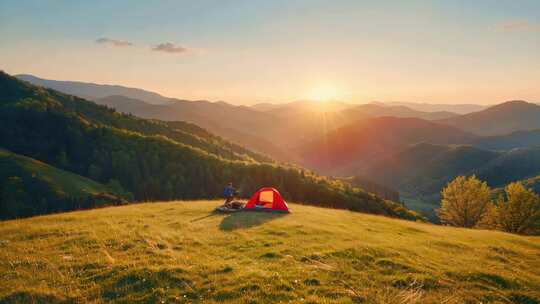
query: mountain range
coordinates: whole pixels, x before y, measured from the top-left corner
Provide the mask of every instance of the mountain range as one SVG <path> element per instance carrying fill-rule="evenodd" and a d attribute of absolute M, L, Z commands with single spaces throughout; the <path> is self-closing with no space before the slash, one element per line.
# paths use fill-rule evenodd
<path fill-rule="evenodd" d="M 277 187 L 286 199 L 318 205 L 412 219 L 422 218 L 397 203 L 382 198 L 337 180 L 329 179 L 300 168 L 278 164 L 265 157 L 228 142 L 189 123 L 149 120 L 119 113 L 112 109 L 81 98 L 30 84 L 0 72 L 0 121 L 9 128 L 0 128 L 0 149 L 47 164 L 47 168 L 56 168 L 55 172 L 65 172 L 63 179 L 69 179 L 71 174 L 79 175 L 81 180 L 90 180 L 103 185 L 110 185 L 120 193 L 125 193 L 136 201 L 214 198 L 221 197 L 223 186 L 233 180 L 243 196 L 249 196 L 263 185 Z M 55 197 L 43 195 L 41 200 L 35 200 L 33 196 L 55 190 L 45 187 L 28 187 L 27 179 L 33 179 L 33 174 L 19 176 L 6 176 L 23 179 L 16 187 L 2 180 L 0 208 L 13 217 L 27 216 L 54 209 Z M 92 200 L 82 205 L 70 195 L 63 210 L 97 206 L 99 202 Z"/>
<path fill-rule="evenodd" d="M 431 103 L 409 102 L 375 102 L 380 104 L 387 105 L 404 106 L 418 111 L 431 112 L 440 112 L 438 111 L 450 112 L 460 114 L 466 114 L 483 110 L 488 107 L 483 105 L 477 104 L 435 104 Z"/>
<path fill-rule="evenodd" d="M 251 107 L 241 106 L 235 106 L 224 102 L 190 101 L 170 98 L 156 102 L 153 94 L 150 98 L 133 93 L 111 92 L 110 88 L 121 88 L 117 86 L 106 86 L 96 89 L 99 85 L 41 79 L 33 76 L 25 75 L 17 76 L 34 84 L 51 88 L 67 93 L 94 100 L 98 103 L 113 107 L 120 112 L 129 113 L 140 117 L 172 121 L 189 121 L 229 140 L 247 147 L 252 150 L 267 154 L 276 159 L 287 161 L 294 161 L 298 159 L 288 151 L 328 132 L 360 119 L 383 116 L 410 117 L 429 119 L 440 119 L 455 116 L 456 114 L 444 111 L 431 113 L 414 110 L 403 106 L 394 106 L 373 104 L 359 105 L 336 101 L 330 102 L 299 101 L 282 104 L 259 104 Z M 321 121 L 325 122 L 321 129 Z M 85 90 L 80 89 L 81 85 Z"/>
<path fill-rule="evenodd" d="M 442 186 L 457 175 L 476 174 L 495 187 L 511 181 L 531 178 L 539 173 L 536 156 L 540 142 L 540 105 L 523 101 L 511 101 L 488 107 L 471 104 L 459 105 L 435 105 L 419 103 L 373 103 L 360 105 L 338 101 L 319 102 L 302 100 L 281 104 L 262 103 L 251 106 L 237 106 L 224 102 L 192 101 L 169 98 L 159 104 L 142 95 L 115 94 L 91 98 L 97 103 L 130 115 L 120 117 L 130 117 L 138 122 L 128 124 L 126 119 L 108 119 L 107 123 L 119 128 L 134 128 L 134 132 L 167 137 L 235 161 L 271 162 L 271 158 L 283 162 L 298 164 L 322 174 L 338 176 L 345 183 L 358 182 L 356 186 L 370 186 L 372 191 L 379 190 L 380 195 L 397 199 L 395 188 L 405 197 L 416 196 L 436 198 Z M 52 84 L 67 92 L 84 92 L 71 87 L 69 82 L 36 82 L 35 78 L 19 76 L 39 85 L 48 87 Z M 131 115 L 151 120 L 139 119 Z"/>

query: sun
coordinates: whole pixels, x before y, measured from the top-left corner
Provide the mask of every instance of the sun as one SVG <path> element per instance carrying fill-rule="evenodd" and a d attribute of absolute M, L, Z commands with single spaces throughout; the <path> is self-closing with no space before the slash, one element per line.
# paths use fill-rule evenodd
<path fill-rule="evenodd" d="M 323 86 L 319 86 L 312 89 L 309 95 L 309 99 L 310 99 L 321 102 L 325 102 L 334 100 L 338 99 L 340 95 L 340 91 L 335 86 L 331 85 L 321 85 Z"/>

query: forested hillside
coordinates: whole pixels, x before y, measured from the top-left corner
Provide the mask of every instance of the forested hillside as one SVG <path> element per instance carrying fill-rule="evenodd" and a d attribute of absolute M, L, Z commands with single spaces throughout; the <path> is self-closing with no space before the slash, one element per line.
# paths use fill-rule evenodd
<path fill-rule="evenodd" d="M 77 209 L 91 208 L 113 204 L 120 204 L 131 198 L 130 194 L 123 190 L 116 181 L 112 180 L 107 186 L 84 177 L 62 170 L 55 168 L 37 160 L 12 153 L 0 148 L 0 219 L 19 217 Z"/>
<path fill-rule="evenodd" d="M 540 146 L 540 129 L 536 130 L 524 131 L 517 131 L 507 134 L 495 136 L 490 136 L 480 137 L 475 140 L 472 144 L 478 147 L 487 149 L 500 150 L 509 150 L 515 148 Z"/>
<path fill-rule="evenodd" d="M 530 177 L 537 176 L 540 171 L 540 147 L 515 149 L 508 151 L 495 151 L 483 149 L 468 145 L 436 145 L 424 143 L 414 145 L 377 162 L 367 169 L 361 172 L 363 176 L 368 176 L 376 182 L 385 185 L 395 187 L 405 199 L 406 205 L 410 208 L 421 212 L 435 220 L 433 210 L 439 207 L 440 193 L 443 187 L 457 176 L 464 175 L 475 175 L 480 179 L 488 184 L 491 188 L 503 187 L 509 183 L 525 179 L 524 186 L 534 188 L 534 179 L 529 180 Z"/>
<path fill-rule="evenodd" d="M 472 146 L 460 145 L 452 146 L 425 144 L 415 145 L 378 162 L 364 172 L 376 181 L 386 185 L 393 185 L 406 194 L 425 195 L 438 194 L 443 186 L 458 175 L 476 175 L 493 187 L 503 186 L 511 182 L 537 175 L 540 170 L 540 148 L 525 148 L 508 151 L 493 151 L 481 149 Z"/>
<path fill-rule="evenodd" d="M 194 199 L 220 197 L 224 183 L 234 181 L 246 197 L 262 186 L 277 186 L 287 199 L 313 204 L 416 219 L 415 215 L 396 203 L 388 201 L 335 180 L 330 180 L 300 169 L 262 162 L 265 158 L 233 145 L 227 145 L 214 137 L 212 142 L 206 139 L 198 144 L 192 144 L 199 136 L 188 131 L 195 126 L 178 123 L 165 123 L 141 119 L 117 113 L 113 110 L 78 98 L 28 84 L 2 73 L 0 77 L 0 119 L 8 128 L 0 128 L 0 145 L 16 153 L 28 156 L 65 170 L 87 177 L 104 184 L 117 181 L 138 200 Z"/>

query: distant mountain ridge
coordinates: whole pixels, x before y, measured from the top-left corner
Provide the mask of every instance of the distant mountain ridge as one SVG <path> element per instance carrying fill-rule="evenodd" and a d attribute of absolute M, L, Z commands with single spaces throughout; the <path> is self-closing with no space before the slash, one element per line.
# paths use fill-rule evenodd
<path fill-rule="evenodd" d="M 349 116 L 358 115 L 358 116 L 363 115 L 371 117 L 377 117 L 388 116 L 406 118 L 418 118 L 428 120 L 435 120 L 457 116 L 458 114 L 447 111 L 437 111 L 431 112 L 421 111 L 415 110 L 407 106 L 385 105 L 370 103 L 371 104 L 360 105 L 352 107 L 344 111 L 344 115 L 351 115 Z"/>
<path fill-rule="evenodd" d="M 93 100 L 113 95 L 122 95 L 131 98 L 142 100 L 151 104 L 165 104 L 169 103 L 169 98 L 163 96 L 157 93 L 137 88 L 133 88 L 116 85 L 99 84 L 75 81 L 64 81 L 43 79 L 32 75 L 24 74 L 15 75 L 16 78 L 32 83 L 32 84 L 49 88 L 68 94 L 78 96 L 82 98 Z"/>
<path fill-rule="evenodd" d="M 515 100 L 499 104 L 480 111 L 440 120 L 438 122 L 457 127 L 470 132 L 480 135 L 501 135 L 519 131 L 527 131 L 540 129 L 540 105 L 520 100 Z"/>
<path fill-rule="evenodd" d="M 488 107 L 487 106 L 476 104 L 438 104 L 426 103 L 404 102 L 376 102 L 374 103 L 390 106 L 405 106 L 412 109 L 419 111 L 430 112 L 436 112 L 443 111 L 450 112 L 458 114 L 466 114 L 483 110 Z"/>

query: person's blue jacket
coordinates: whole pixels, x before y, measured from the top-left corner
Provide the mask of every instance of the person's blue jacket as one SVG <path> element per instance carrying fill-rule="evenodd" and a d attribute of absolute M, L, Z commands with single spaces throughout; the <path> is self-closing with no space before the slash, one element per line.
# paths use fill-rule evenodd
<path fill-rule="evenodd" d="M 229 186 L 226 186 L 224 190 L 224 196 L 227 197 L 232 197 L 234 194 L 234 188 Z"/>

